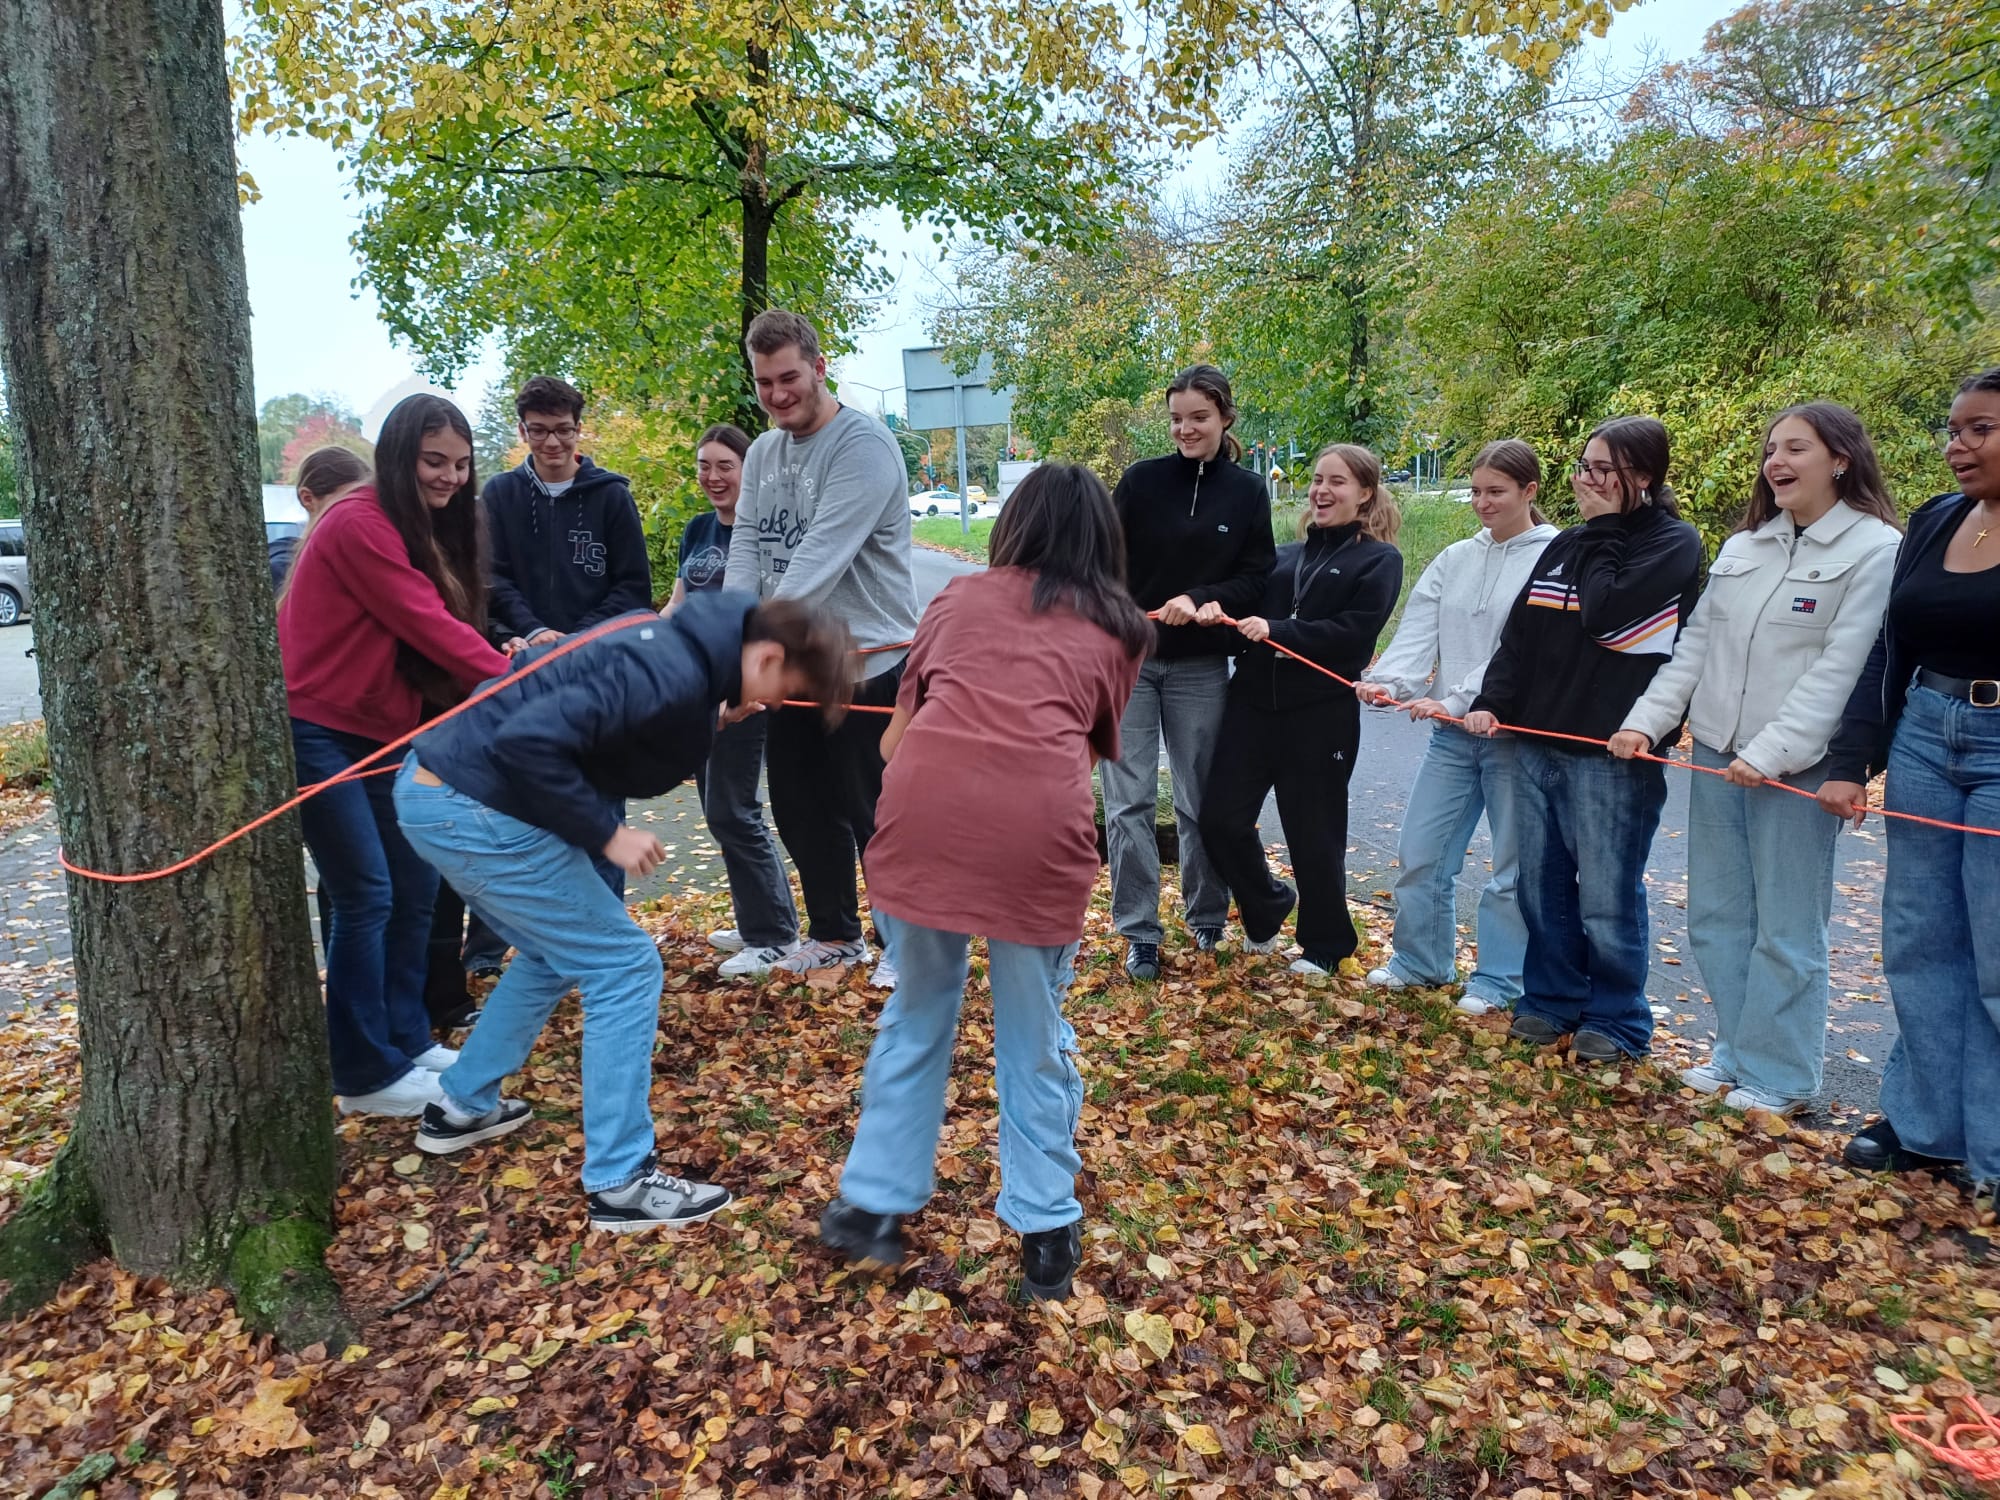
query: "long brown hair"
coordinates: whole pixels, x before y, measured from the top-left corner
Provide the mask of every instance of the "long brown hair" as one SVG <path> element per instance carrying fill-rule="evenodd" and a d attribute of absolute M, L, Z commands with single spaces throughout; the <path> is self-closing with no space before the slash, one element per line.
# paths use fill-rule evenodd
<path fill-rule="evenodd" d="M 1766 428 L 1759 456 L 1757 479 L 1738 531 L 1753 531 L 1781 514 L 1763 464 L 1777 424 L 1791 417 L 1807 422 L 1826 448 L 1845 463 L 1843 469 L 1835 473 L 1835 496 L 1854 510 L 1883 521 L 1901 531 L 1901 521 L 1885 483 L 1876 451 L 1862 421 L 1852 410 L 1834 403 L 1819 401 L 1790 406 L 1776 413 Z"/>
<path fill-rule="evenodd" d="M 1536 450 L 1524 440 L 1510 438 L 1492 441 L 1483 446 L 1475 456 L 1468 470 L 1468 476 L 1481 468 L 1490 468 L 1510 479 L 1524 490 L 1532 485 L 1539 488 L 1543 481 L 1543 472 Z M 1536 503 L 1530 502 L 1529 517 L 1531 525 L 1547 525 L 1547 518 Z"/>
<path fill-rule="evenodd" d="M 1336 442 L 1324 446 L 1313 456 L 1312 471 L 1316 471 L 1319 461 L 1330 454 L 1339 458 L 1356 481 L 1369 492 L 1358 512 L 1357 519 L 1365 536 L 1394 546 L 1402 520 L 1400 509 L 1384 485 L 1381 461 L 1371 450 L 1356 444 Z M 1299 518 L 1297 530 L 1298 539 L 1304 540 L 1311 526 L 1311 510 L 1309 505 Z"/>
<path fill-rule="evenodd" d="M 1244 450 L 1232 430 L 1238 416 L 1229 380 L 1220 368 L 1209 364 L 1198 364 L 1184 369 L 1170 382 L 1165 394 L 1169 398 L 1176 394 L 1193 393 L 1201 395 L 1214 404 L 1224 423 L 1223 450 L 1232 462 L 1239 460 Z"/>
<path fill-rule="evenodd" d="M 465 482 L 445 506 L 433 509 L 418 490 L 415 470 L 424 437 L 449 427 L 471 447 L 473 434 L 465 417 L 453 403 L 435 395 L 417 394 L 398 402 L 385 420 L 377 441 L 375 500 L 402 537 L 410 563 L 432 583 L 449 612 L 484 635 L 487 623 L 486 538 L 477 493 L 477 467 L 469 465 Z M 449 673 L 406 643 L 398 643 L 397 670 L 431 703 L 452 704 L 465 695 Z"/>
<path fill-rule="evenodd" d="M 1666 479 L 1671 456 L 1668 430 L 1655 418 L 1634 415 L 1608 419 L 1594 428 L 1585 440 L 1603 440 L 1618 467 L 1622 514 L 1644 505 L 1656 505 L 1670 515 L 1679 518 L 1678 500 Z M 1642 489 L 1634 486 L 1630 475 L 1637 470 L 1650 475 L 1651 485 Z"/>
<path fill-rule="evenodd" d="M 1042 463 L 1023 478 L 1007 500 L 989 538 L 989 566 L 1017 567 L 1034 573 L 1031 608 L 1039 614 L 1063 605 L 1116 638 L 1130 656 L 1139 656 L 1155 641 L 1156 631 L 1125 588 L 1124 543 L 1118 517 L 1100 477 L 1084 466 Z"/>

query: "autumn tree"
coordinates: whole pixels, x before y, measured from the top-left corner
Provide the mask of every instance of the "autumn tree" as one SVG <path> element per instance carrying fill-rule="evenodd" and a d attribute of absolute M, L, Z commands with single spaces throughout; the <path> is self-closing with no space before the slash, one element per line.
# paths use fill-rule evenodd
<path fill-rule="evenodd" d="M 117 873 L 169 864 L 283 800 L 295 786 L 260 520 L 248 310 L 220 6 L 213 0 L 0 0 L 0 357 L 20 444 L 23 513 L 35 549 L 35 630 L 63 850 L 80 865 Z M 106 1252 L 138 1272 L 233 1288 L 247 1323 L 305 1342 L 336 1336 L 343 1321 L 321 1254 L 330 1237 L 335 1164 L 328 1071 L 295 824 L 271 825 L 173 878 L 134 885 L 70 879 L 83 1085 L 70 1137 L 0 1231 L 0 1274 L 15 1308 L 47 1293 L 79 1262 Z"/>

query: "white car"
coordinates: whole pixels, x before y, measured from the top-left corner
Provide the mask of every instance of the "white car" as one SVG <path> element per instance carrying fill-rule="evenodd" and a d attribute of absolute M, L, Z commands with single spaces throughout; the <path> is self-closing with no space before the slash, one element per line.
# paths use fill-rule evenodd
<path fill-rule="evenodd" d="M 911 495 L 908 500 L 912 519 L 923 519 L 940 515 L 958 516 L 961 506 L 960 496 L 950 489 L 931 489 Z M 973 499 L 967 514 L 970 519 L 987 519 L 998 517 L 999 505 L 983 500 L 983 492 L 975 486 Z"/>

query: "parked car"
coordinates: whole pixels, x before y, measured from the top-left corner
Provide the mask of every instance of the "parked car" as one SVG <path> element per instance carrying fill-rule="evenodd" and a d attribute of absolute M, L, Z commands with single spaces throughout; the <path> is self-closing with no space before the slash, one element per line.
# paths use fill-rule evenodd
<path fill-rule="evenodd" d="M 962 505 L 957 492 L 939 487 L 909 496 L 910 514 L 916 520 L 943 514 L 957 515 Z M 999 515 L 999 506 L 988 499 L 985 491 L 980 486 L 970 486 L 969 491 L 971 503 L 968 515 L 970 519 L 988 519 Z"/>
<path fill-rule="evenodd" d="M 32 599 L 28 579 L 25 539 L 21 522 L 17 520 L 0 521 L 0 627 L 15 625 L 25 620 L 31 611 Z"/>
<path fill-rule="evenodd" d="M 1414 477 L 1412 471 L 1402 468 L 1388 471 L 1384 476 L 1386 482 L 1398 484 L 1410 482 Z"/>

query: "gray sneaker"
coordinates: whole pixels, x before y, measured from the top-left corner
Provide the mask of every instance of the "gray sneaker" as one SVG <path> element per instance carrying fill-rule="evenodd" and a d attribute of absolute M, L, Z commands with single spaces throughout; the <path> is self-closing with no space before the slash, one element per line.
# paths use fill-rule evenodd
<path fill-rule="evenodd" d="M 1571 1053 L 1573 1059 L 1589 1062 L 1605 1062 L 1621 1060 L 1625 1055 L 1624 1051 L 1609 1037 L 1590 1029 L 1580 1029 L 1572 1036 Z"/>
<path fill-rule="evenodd" d="M 1539 1046 L 1552 1044 L 1559 1039 L 1563 1032 L 1554 1024 L 1539 1016 L 1516 1013 L 1510 1027 L 1510 1035 L 1515 1039 Z"/>
<path fill-rule="evenodd" d="M 733 1202 L 733 1194 L 724 1188 L 675 1176 L 651 1167 L 643 1175 L 623 1187 L 588 1194 L 591 1228 L 617 1233 L 630 1233 L 659 1228 L 673 1229 L 703 1223 Z"/>
<path fill-rule="evenodd" d="M 843 967 L 867 962 L 872 955 L 865 941 L 857 939 L 849 942 L 805 941 L 772 964 L 773 970 L 783 973 L 802 973 L 821 969 Z"/>

